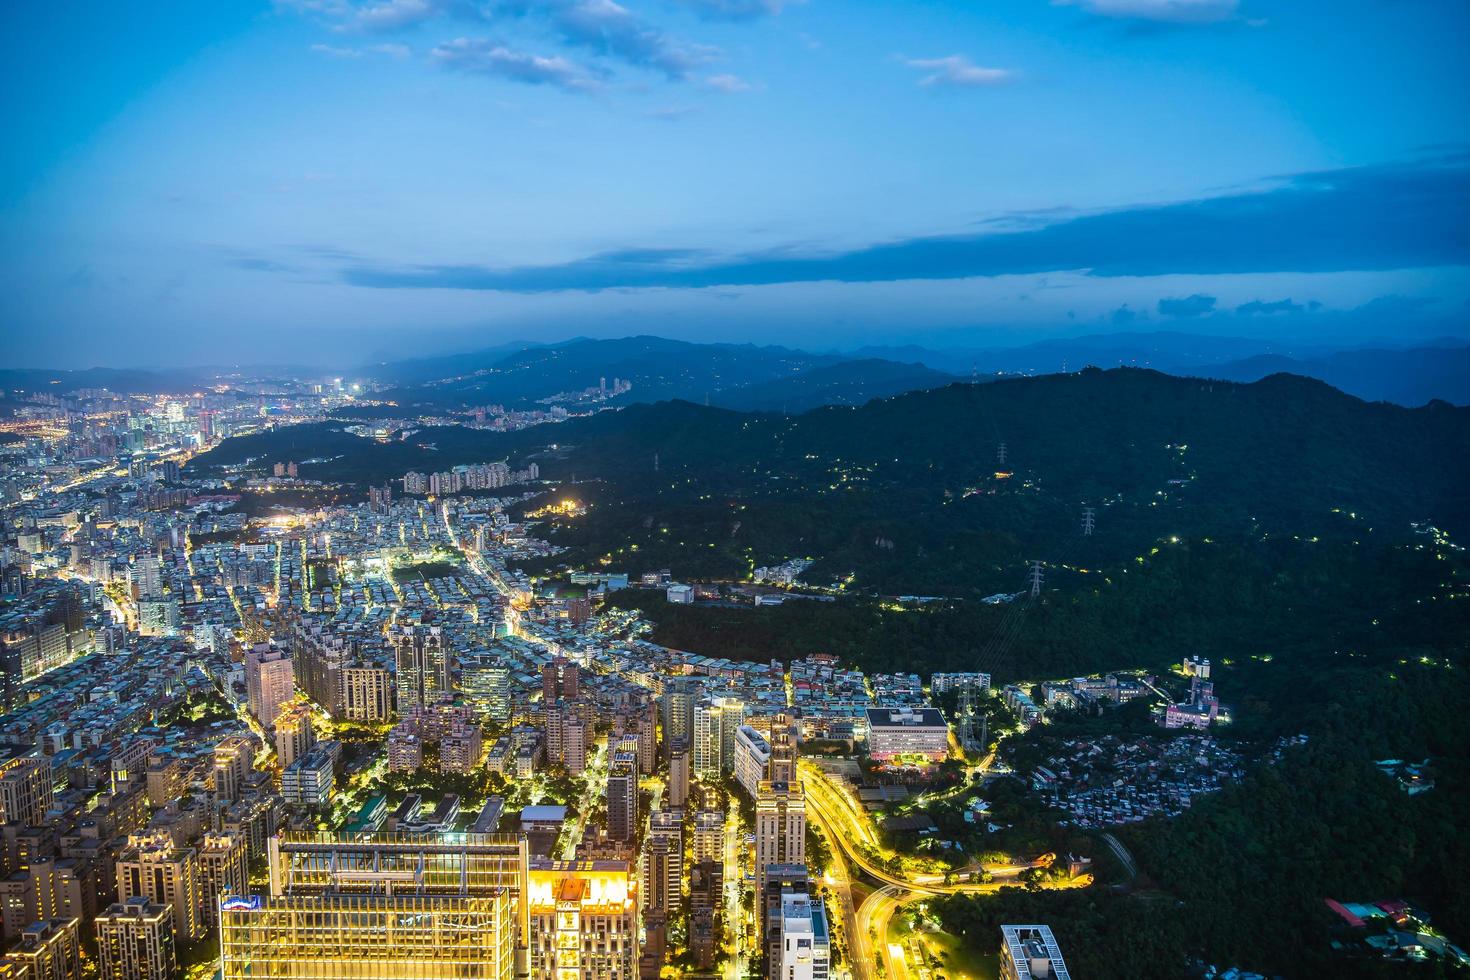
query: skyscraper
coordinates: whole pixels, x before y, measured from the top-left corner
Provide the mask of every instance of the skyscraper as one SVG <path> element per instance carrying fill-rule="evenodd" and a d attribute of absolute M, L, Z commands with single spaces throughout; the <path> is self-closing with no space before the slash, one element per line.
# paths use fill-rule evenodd
<path fill-rule="evenodd" d="M 127 902 L 140 896 L 155 904 L 168 906 L 173 920 L 174 934 L 180 941 L 190 942 L 204 935 L 205 927 L 201 917 L 202 895 L 197 850 L 177 847 L 166 830 L 132 835 L 116 866 L 118 900 Z"/>
<path fill-rule="evenodd" d="M 315 744 L 316 740 L 311 718 L 310 704 L 303 698 L 295 698 L 283 705 L 274 725 L 274 740 L 279 763 L 283 769 L 289 767 Z"/>
<path fill-rule="evenodd" d="M 167 906 L 151 902 L 144 897 L 134 897 L 123 903 L 114 903 L 95 920 L 101 980 L 175 980 L 178 969 L 173 917 Z"/>
<path fill-rule="evenodd" d="M 644 913 L 666 918 L 677 913 L 682 906 L 683 848 L 683 810 L 658 810 L 650 814 L 650 827 L 643 846 L 641 860 L 641 900 Z"/>
<path fill-rule="evenodd" d="M 439 627 L 407 626 L 393 629 L 388 635 L 396 650 L 397 690 L 397 709 L 400 715 L 406 715 L 414 708 L 428 707 L 451 692 L 449 655 L 444 644 L 444 638 Z"/>
<path fill-rule="evenodd" d="M 284 978 L 410 980 L 450 976 L 464 980 L 513 980 L 529 928 L 524 911 L 526 856 L 524 839 L 493 835 L 373 835 L 299 833 L 278 835 L 269 841 L 270 895 L 228 898 L 220 906 L 223 980 L 250 980 L 264 976 Z"/>
<path fill-rule="evenodd" d="M 805 835 L 807 819 L 803 789 L 799 784 L 768 781 L 761 782 L 756 801 L 756 867 L 758 895 L 764 895 L 768 867 L 772 865 L 805 864 Z"/>
<path fill-rule="evenodd" d="M 265 644 L 258 644 L 246 653 L 244 665 L 249 709 L 263 727 L 269 728 L 273 725 L 280 708 L 294 693 L 294 672 L 292 662 L 284 651 Z"/>
<path fill-rule="evenodd" d="M 527 914 L 529 919 L 531 980 L 630 980 L 637 975 L 638 957 L 637 888 L 626 861 L 585 861 L 569 862 L 533 861 L 528 874 Z"/>
<path fill-rule="evenodd" d="M 635 839 L 638 823 L 638 773 L 636 753 L 620 747 L 614 754 L 607 781 L 607 800 L 608 806 L 607 829 L 609 838 L 624 844 Z"/>
<path fill-rule="evenodd" d="M 46 814 L 53 802 L 52 766 L 49 758 L 38 755 L 13 758 L 0 765 L 0 823 L 16 823 L 26 826 L 38 826 L 44 823 Z"/>

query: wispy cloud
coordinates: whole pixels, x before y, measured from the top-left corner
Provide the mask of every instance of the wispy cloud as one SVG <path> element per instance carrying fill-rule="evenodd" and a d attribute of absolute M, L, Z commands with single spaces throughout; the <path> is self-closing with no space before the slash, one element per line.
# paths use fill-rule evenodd
<path fill-rule="evenodd" d="M 1470 266 L 1470 166 L 1417 164 L 1378 166 L 1296 175 L 1270 190 L 1085 214 L 1041 227 L 1001 232 L 906 239 L 823 256 L 780 249 L 716 259 L 702 252 L 634 251 L 601 254 L 557 265 L 495 269 L 471 264 L 394 266 L 350 263 L 340 273 L 347 283 L 380 288 L 458 288 L 529 293 L 620 288 L 694 288 L 820 281 L 861 282 L 951 279 L 1080 270 L 1095 276 L 1137 276 L 1271 272 L 1327 272 Z"/>
<path fill-rule="evenodd" d="M 731 94 L 750 91 L 752 86 L 736 75 L 726 73 L 709 76 L 704 81 L 704 85 L 713 90 L 724 93 Z"/>
<path fill-rule="evenodd" d="M 681 0 L 684 6 L 691 8 L 700 16 L 712 20 L 728 20 L 737 21 L 750 20 L 765 16 L 778 14 L 787 6 L 793 5 L 792 0 Z M 798 4 L 802 0 L 795 0 Z"/>
<path fill-rule="evenodd" d="M 1057 5 L 1076 6 L 1096 15 L 1118 19 L 1139 20 L 1173 24 L 1214 24 L 1233 20 L 1238 12 L 1239 0 L 1052 0 Z"/>
<path fill-rule="evenodd" d="M 981 87 L 998 85 L 1012 80 L 1015 73 L 1006 69 L 978 66 L 962 55 L 951 55 L 946 57 L 923 59 L 905 59 L 904 63 L 909 67 L 926 73 L 919 81 L 919 85 L 927 87 Z"/>
<path fill-rule="evenodd" d="M 413 53 L 407 45 L 395 43 L 376 44 L 359 48 L 318 43 L 310 46 L 310 51 L 330 57 L 347 60 L 358 59 L 368 55 L 379 55 L 399 59 L 407 58 Z"/>
<path fill-rule="evenodd" d="M 541 56 L 513 49 L 503 44 L 487 39 L 459 38 L 437 45 L 430 53 L 430 60 L 446 69 L 497 76 L 529 84 L 550 85 L 570 92 L 591 93 L 601 89 L 601 83 L 584 68 L 560 56 Z"/>
<path fill-rule="evenodd" d="M 722 55 L 718 48 L 679 40 L 654 27 L 613 0 L 576 0 L 570 3 L 548 3 L 555 27 L 567 43 L 637 67 L 659 71 L 671 79 L 687 79 L 694 70 L 719 59 Z"/>

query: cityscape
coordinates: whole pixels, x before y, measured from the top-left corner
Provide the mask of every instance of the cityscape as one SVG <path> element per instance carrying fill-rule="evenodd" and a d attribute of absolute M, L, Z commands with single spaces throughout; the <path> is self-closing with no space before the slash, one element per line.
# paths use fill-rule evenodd
<path fill-rule="evenodd" d="M 6 11 L 3 113 L 16 150 L 1 164 L 0 377 L 0 980 L 1440 980 L 1470 976 L 1470 554 L 1470 171 L 1464 5 L 1189 0 L 880 4 L 857 0 L 227 0 L 207 5 L 22 4 Z"/>

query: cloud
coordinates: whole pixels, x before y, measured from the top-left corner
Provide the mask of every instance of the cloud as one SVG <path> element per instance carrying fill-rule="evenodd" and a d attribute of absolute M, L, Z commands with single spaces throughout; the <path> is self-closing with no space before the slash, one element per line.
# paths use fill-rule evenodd
<path fill-rule="evenodd" d="M 354 262 L 341 271 L 344 282 L 382 288 L 458 288 L 531 293 L 619 288 L 693 288 L 821 281 L 866 282 L 951 279 L 1080 270 L 1099 277 L 1284 272 L 1339 272 L 1470 265 L 1470 165 L 1385 165 L 1297 175 L 1268 190 L 1078 215 L 1045 226 L 1010 231 L 905 239 L 832 254 L 809 254 L 783 248 L 719 258 L 704 254 L 637 253 L 637 262 L 624 253 L 602 254 L 550 266 L 491 268 L 469 264 L 386 267 Z"/>
<path fill-rule="evenodd" d="M 1220 23 L 1236 19 L 1240 0 L 1053 0 L 1056 5 L 1075 5 L 1095 15 L 1116 19 L 1139 20 L 1170 24 L 1197 25 Z"/>
<path fill-rule="evenodd" d="M 705 86 L 713 90 L 729 94 L 751 91 L 751 85 L 735 75 L 726 73 L 709 76 L 704 81 Z"/>
<path fill-rule="evenodd" d="M 318 43 L 311 45 L 310 49 L 314 52 L 338 59 L 357 59 L 367 55 L 381 55 L 398 59 L 406 58 L 412 53 L 410 48 L 404 44 L 390 43 L 376 44 L 362 48 L 344 47 Z"/>
<path fill-rule="evenodd" d="M 1235 313 L 1239 315 L 1248 316 L 1274 315 L 1284 313 L 1300 313 L 1306 308 L 1302 305 L 1288 298 L 1275 301 L 1262 301 L 1258 300 L 1243 304 L 1235 308 Z"/>
<path fill-rule="evenodd" d="M 329 57 L 343 59 L 354 59 L 362 57 L 362 51 L 354 48 L 341 47 L 318 43 L 310 45 L 310 50 L 316 53 L 325 55 Z"/>
<path fill-rule="evenodd" d="M 1006 69 L 977 66 L 963 55 L 952 55 L 947 57 L 927 59 L 906 59 L 904 63 L 909 67 L 927 72 L 918 82 L 919 86 L 932 87 L 936 86 L 955 87 L 981 87 L 997 85 L 1012 80 L 1014 73 Z"/>
<path fill-rule="evenodd" d="M 497 42 L 485 39 L 459 38 L 437 45 L 430 53 L 430 60 L 446 69 L 491 75 L 525 83 L 550 85 L 570 92 L 591 93 L 601 89 L 601 83 L 581 67 L 560 56 L 546 57 L 515 50 Z"/>
<path fill-rule="evenodd" d="M 1139 314 L 1131 309 L 1126 303 L 1112 312 L 1110 319 L 1113 326 L 1120 327 L 1124 327 L 1130 325 L 1139 318 Z"/>
<path fill-rule="evenodd" d="M 722 55 L 718 48 L 680 41 L 653 27 L 613 0 L 576 0 L 570 3 L 554 2 L 548 5 L 553 23 L 565 42 L 633 66 L 662 72 L 672 80 L 685 80 L 696 69 L 719 59 Z"/>
<path fill-rule="evenodd" d="M 1163 315 L 1182 317 L 1191 317 L 1203 315 L 1213 311 L 1216 303 L 1216 297 L 1200 294 L 1194 294 L 1187 297 L 1173 298 L 1163 298 L 1158 301 L 1158 312 Z"/>
<path fill-rule="evenodd" d="M 785 6 L 789 5 L 789 0 L 681 0 L 684 6 L 691 8 L 702 18 L 713 20 L 743 21 L 780 13 Z"/>

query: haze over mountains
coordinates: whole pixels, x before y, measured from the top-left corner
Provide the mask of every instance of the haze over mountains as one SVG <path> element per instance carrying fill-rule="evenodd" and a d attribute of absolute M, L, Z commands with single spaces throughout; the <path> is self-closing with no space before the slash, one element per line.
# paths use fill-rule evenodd
<path fill-rule="evenodd" d="M 689 342 L 646 336 L 604 340 L 580 338 L 554 344 L 512 343 L 469 352 L 339 368 L 342 378 L 377 383 L 375 397 L 430 412 L 490 404 L 529 408 L 605 384 L 607 394 L 583 401 L 619 405 L 681 399 L 749 411 L 801 412 L 824 404 L 855 405 L 904 392 L 943 386 L 955 380 L 1073 372 L 1084 367 L 1145 367 L 1174 375 L 1250 382 L 1279 372 L 1315 378 L 1365 400 L 1416 406 L 1435 400 L 1470 405 L 1470 346 L 1452 338 L 1415 347 L 1334 348 L 1275 344 L 1264 340 L 1170 332 L 1133 332 L 1054 339 L 1013 347 L 931 349 L 919 346 L 861 348 L 851 352 L 811 352 L 783 347 Z M 124 392 L 159 392 L 208 383 L 214 376 L 239 369 L 203 367 L 163 372 L 100 368 L 78 371 L 0 370 L 0 387 L 61 391 L 102 386 Z M 255 373 L 302 377 L 327 374 L 316 369 L 256 368 Z M 612 391 L 614 378 L 631 385 L 625 392 Z"/>

